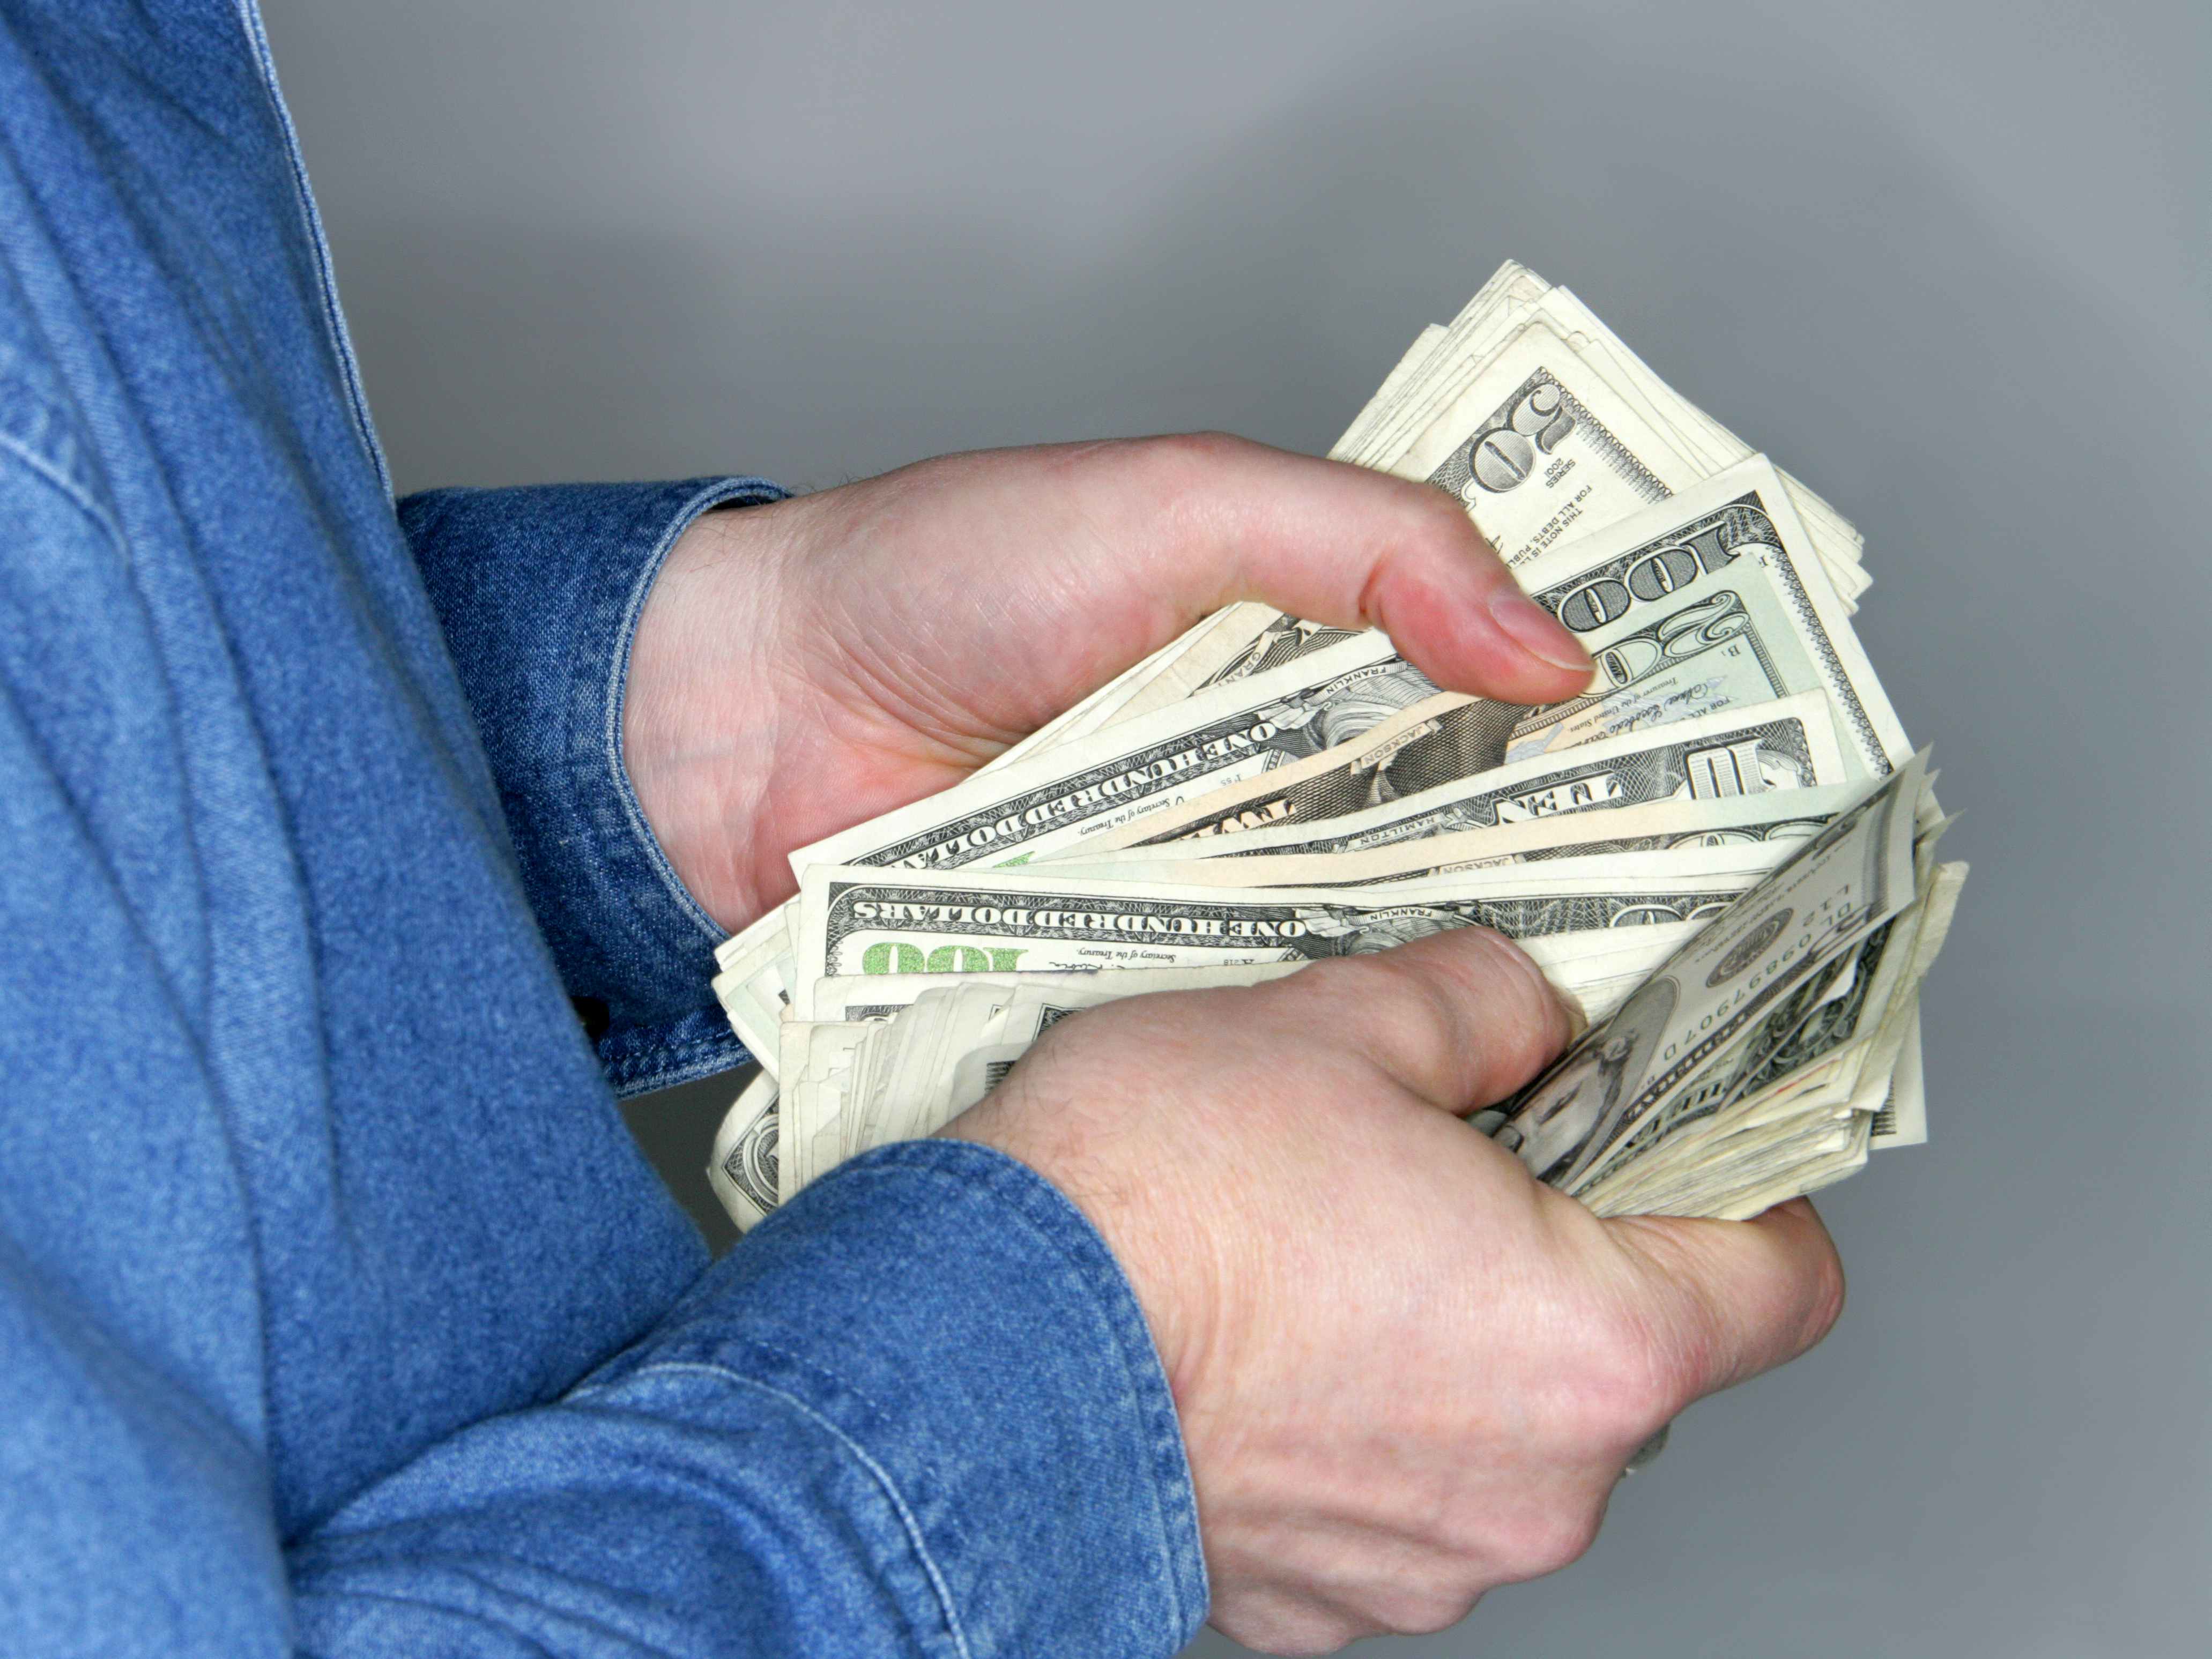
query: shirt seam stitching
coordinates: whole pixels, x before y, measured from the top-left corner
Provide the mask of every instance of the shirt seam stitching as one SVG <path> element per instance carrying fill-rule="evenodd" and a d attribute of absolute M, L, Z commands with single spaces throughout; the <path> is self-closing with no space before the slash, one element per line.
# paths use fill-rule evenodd
<path fill-rule="evenodd" d="M 0 431 L 0 450 L 17 459 L 27 471 L 49 485 L 91 521 L 118 550 L 125 545 L 119 526 L 76 482 L 11 432 Z"/>
<path fill-rule="evenodd" d="M 988 1199 L 1011 1216 L 1091 1291 L 1094 1307 L 1121 1366 L 1138 1425 L 1137 1441 L 1146 1445 L 1148 1472 L 1155 1480 L 1156 1516 L 1164 1577 L 1178 1626 L 1188 1622 L 1170 1535 L 1189 1532 L 1196 1546 L 1195 1516 L 1180 1499 L 1172 1502 L 1158 1487 L 1159 1470 L 1150 1467 L 1158 1455 L 1150 1447 L 1150 1420 L 1156 1413 L 1145 1405 L 1153 1380 L 1168 1386 L 1147 1329 L 1146 1346 L 1153 1364 L 1142 1376 L 1124 1322 L 1129 1309 L 1106 1305 L 1092 1284 L 1097 1266 L 1085 1256 L 1103 1256 L 1106 1271 L 1142 1322 L 1143 1316 L 1125 1274 L 1089 1221 L 1058 1189 L 1031 1171 L 1028 1172 L 1088 1235 L 1078 1247 L 1060 1236 L 1030 1209 L 1030 1195 L 1005 1192 L 1000 1169 L 956 1170 L 895 1152 L 872 1163 L 846 1165 L 834 1173 L 852 1179 L 884 1176 L 892 1171 L 912 1171 Z M 1177 1426 L 1177 1444 L 1183 1453 L 1184 1492 L 1192 1491 L 1187 1448 L 1182 1448 Z"/>
<path fill-rule="evenodd" d="M 695 1374 L 781 1400 L 820 1430 L 870 1474 L 892 1507 L 910 1547 L 921 1561 L 961 1659 L 973 1659 L 973 1650 L 967 1638 L 951 1588 L 928 1547 L 924 1529 L 893 1476 L 861 1443 L 824 1413 L 795 1395 L 709 1360 L 663 1360 L 651 1363 L 615 1382 L 591 1385 L 569 1395 L 572 1401 L 613 1393 L 650 1376 Z M 769 1344 L 752 1345 L 787 1361 L 804 1363 Z M 854 1396 L 879 1415 L 881 1411 L 862 1390 L 851 1389 Z M 833 1373 L 826 1373 L 842 1387 L 852 1388 Z M 934 1475 L 925 1462 L 923 1472 Z"/>
<path fill-rule="evenodd" d="M 393 480 L 387 460 L 374 431 L 363 380 L 337 295 L 334 264 L 295 125 L 282 94 L 271 49 L 257 0 L 237 0 L 239 12 L 255 55 L 257 70 L 279 127 L 315 271 L 319 299 L 326 338 L 334 351 L 358 437 L 374 468 L 387 501 L 394 495 Z"/>

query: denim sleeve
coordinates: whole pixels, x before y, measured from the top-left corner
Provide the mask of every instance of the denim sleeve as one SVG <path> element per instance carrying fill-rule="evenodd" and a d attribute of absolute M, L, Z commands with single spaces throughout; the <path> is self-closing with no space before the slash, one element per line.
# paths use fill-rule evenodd
<path fill-rule="evenodd" d="M 433 490 L 404 498 L 398 511 L 483 736 L 529 896 L 568 991 L 584 1011 L 611 1082 L 624 1095 L 672 1085 L 741 1064 L 747 1056 L 709 996 L 713 949 L 724 936 L 683 884 L 646 823 L 622 758 L 622 705 L 630 647 L 641 605 L 668 550 L 686 526 L 708 509 L 781 500 L 785 492 L 760 478 L 720 477 L 664 483 Z"/>
<path fill-rule="evenodd" d="M 301 1645 L 319 1654 L 933 1656 L 1129 1659 L 1171 1655 L 1194 1634 L 1207 1608 L 1194 1503 L 1170 1398 L 1139 1309 L 1103 1242 L 1064 1198 L 1024 1165 L 974 1145 L 939 1140 L 884 1148 L 842 1166 L 759 1227 L 717 1265 L 657 1332 L 554 1405 L 478 1425 L 369 1491 L 291 1552 Z"/>
<path fill-rule="evenodd" d="M 313 972 L 287 973 L 259 907 L 286 900 L 282 825 L 240 809 L 255 799 L 215 723 L 247 721 L 163 673 L 161 634 L 112 525 L 55 463 L 12 453 L 0 423 L 0 1655 L 182 1659 L 310 1653 L 329 1659 L 612 1659 L 906 1655 L 981 1659 L 1164 1659 L 1192 1635 L 1207 1604 L 1194 1498 L 1169 1388 L 1134 1296 L 1096 1231 L 1041 1176 L 991 1150 L 944 1139 L 881 1149 L 824 1177 L 678 1295 L 632 1276 L 635 1312 L 595 1371 L 539 1389 L 526 1366 L 499 1391 L 514 1407 L 452 1415 L 456 1352 L 557 1351 L 607 1324 L 581 1297 L 544 1297 L 483 1236 L 533 1241 L 548 1276 L 580 1271 L 548 1228 L 550 1185 L 593 1175 L 592 1115 L 571 1109 L 544 1129 L 550 1159 L 512 1130 L 529 1102 L 433 1087 L 359 1103 L 417 1128 L 372 1182 L 335 1175 L 372 1135 L 328 1079 L 379 1046 L 327 1046 L 353 1011 L 320 1007 Z M 349 1478 L 329 1509 L 299 1504 L 308 1447 L 282 1422 L 310 1373 L 365 1404 L 406 1449 Z M 459 1160 L 465 1185 L 429 1190 L 421 1163 L 461 1130 L 498 1155 Z M 387 1301 L 439 1326 L 385 1341 L 369 1312 Z M 620 1286 L 627 1264 L 587 1257 L 582 1272 Z M 617 1211 L 600 1236 L 629 1245 Z"/>

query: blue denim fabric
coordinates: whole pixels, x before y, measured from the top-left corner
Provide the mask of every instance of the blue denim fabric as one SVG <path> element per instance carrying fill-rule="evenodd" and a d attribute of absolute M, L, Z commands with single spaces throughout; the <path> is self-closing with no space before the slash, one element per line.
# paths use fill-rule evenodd
<path fill-rule="evenodd" d="M 663 550 L 697 511 L 769 494 L 754 481 L 435 495 L 392 506 L 257 19 L 222 0 L 11 2 L 0 9 L 0 1654 L 1168 1654 L 1204 1614 L 1193 1499 L 1170 1400 L 1134 1298 L 1095 1231 L 1034 1173 L 982 1149 L 939 1141 L 885 1150 L 831 1176 L 715 1266 L 631 1143 L 568 995 L 607 1004 L 606 1066 L 626 1084 L 694 1073 L 733 1055 L 700 1016 L 708 931 L 637 817 L 614 743 L 629 624 Z"/>
<path fill-rule="evenodd" d="M 605 1009 L 607 1025 L 597 1045 L 611 1079 L 623 1094 L 672 1085 L 743 1063 L 746 1053 L 706 991 L 722 933 L 682 884 L 647 827 L 623 769 L 621 744 L 623 677 L 637 619 L 655 574 L 680 531 L 706 509 L 781 499 L 785 492 L 763 480 L 719 478 L 668 483 L 422 492 L 399 502 L 399 513 L 479 724 L 533 906 L 572 995 Z"/>

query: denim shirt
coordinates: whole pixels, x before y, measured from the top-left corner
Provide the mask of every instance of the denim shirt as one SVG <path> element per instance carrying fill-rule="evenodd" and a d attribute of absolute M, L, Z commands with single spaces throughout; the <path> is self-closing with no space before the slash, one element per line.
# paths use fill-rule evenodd
<path fill-rule="evenodd" d="M 11 0 L 0 9 L 0 1654 L 696 1654 L 1167 1655 L 1205 1613 L 1194 1502 L 1172 1402 L 1139 1306 L 1101 1239 L 1053 1187 L 981 1147 L 935 1140 L 879 1150 L 824 1179 L 714 1265 L 623 1129 L 613 1093 L 705 1074 L 741 1058 L 705 997 L 713 930 L 657 847 L 624 778 L 617 738 L 630 629 L 663 551 L 697 513 L 776 493 L 750 479 L 430 494 L 392 504 L 258 16 L 235 0 Z M 596 1054 L 569 999 L 605 1006 Z"/>

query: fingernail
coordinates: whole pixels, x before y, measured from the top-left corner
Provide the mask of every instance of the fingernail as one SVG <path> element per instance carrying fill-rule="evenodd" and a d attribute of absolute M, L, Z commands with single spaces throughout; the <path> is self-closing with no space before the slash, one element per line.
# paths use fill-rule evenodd
<path fill-rule="evenodd" d="M 1520 647 L 1548 664 L 1571 672 L 1587 673 L 1593 665 L 1573 635 L 1545 610 L 1516 587 L 1508 586 L 1497 590 L 1487 602 L 1490 613 L 1500 629 Z"/>

